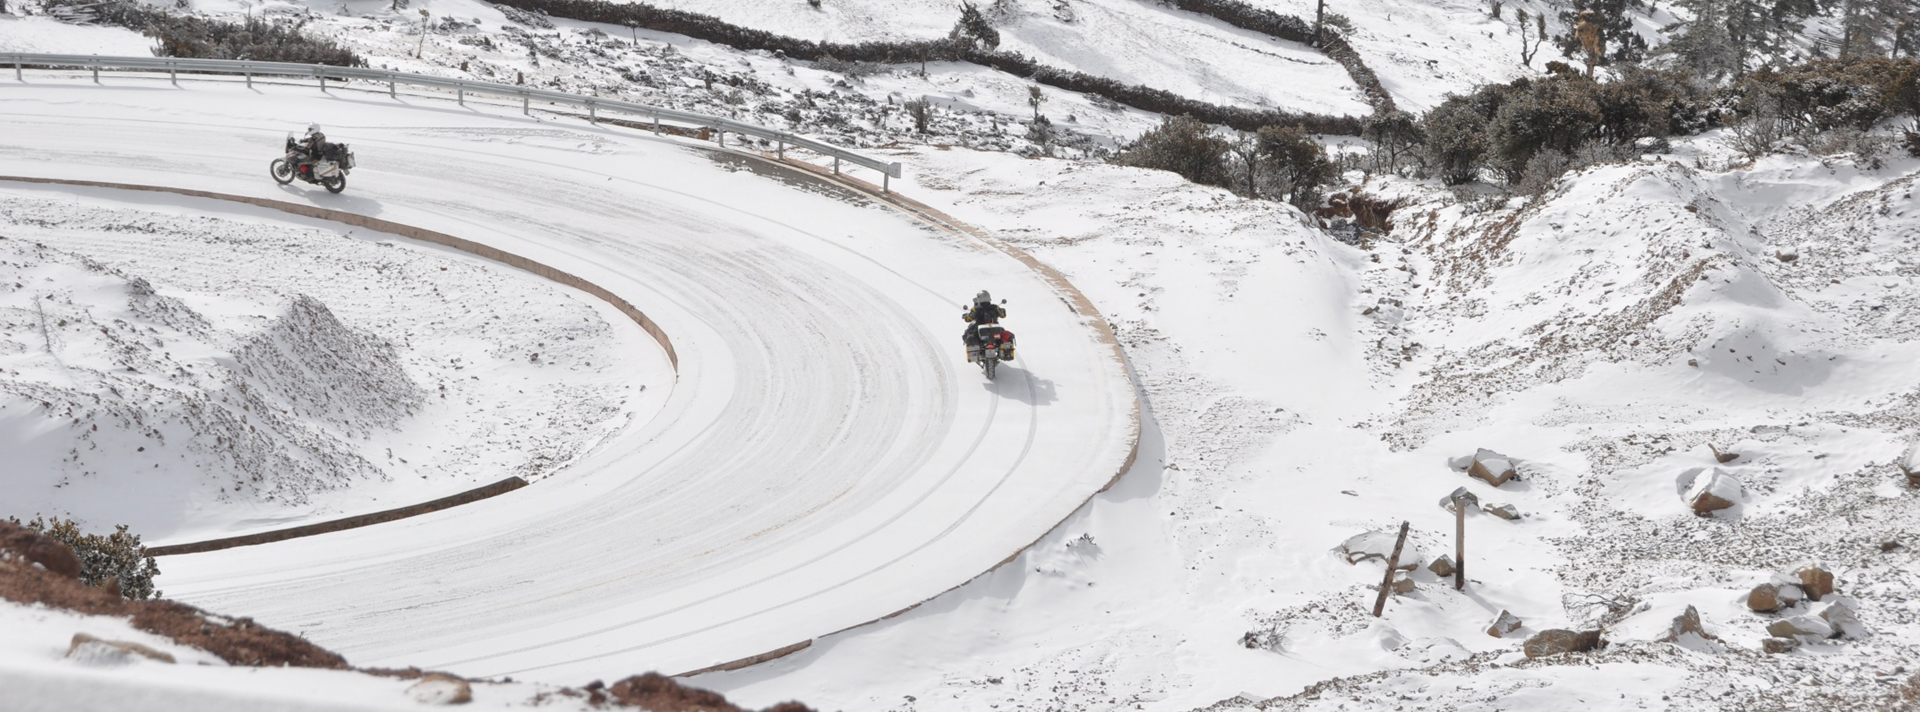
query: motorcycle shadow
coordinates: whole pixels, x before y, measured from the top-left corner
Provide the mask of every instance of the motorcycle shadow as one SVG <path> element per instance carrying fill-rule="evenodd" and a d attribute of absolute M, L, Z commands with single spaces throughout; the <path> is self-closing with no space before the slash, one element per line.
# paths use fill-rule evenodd
<path fill-rule="evenodd" d="M 291 198 L 300 199 L 317 206 L 346 211 L 367 216 L 374 216 L 383 212 L 385 206 L 377 200 L 352 194 L 351 184 L 345 193 L 335 194 L 318 185 L 309 185 L 296 181 L 295 183 L 279 185 L 280 191 Z"/>
<path fill-rule="evenodd" d="M 1057 400 L 1055 385 L 1051 380 L 1039 377 L 1024 369 L 1002 362 L 997 368 L 997 378 L 983 383 L 983 388 L 1001 397 L 1017 400 L 1029 405 L 1038 406 L 1049 405 Z"/>

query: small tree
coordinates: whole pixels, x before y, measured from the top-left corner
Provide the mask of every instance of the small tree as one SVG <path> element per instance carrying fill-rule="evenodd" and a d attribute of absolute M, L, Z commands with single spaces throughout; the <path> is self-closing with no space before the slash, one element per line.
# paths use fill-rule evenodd
<path fill-rule="evenodd" d="M 1413 153 L 1426 139 L 1418 120 L 1410 113 L 1403 111 L 1395 111 L 1382 114 L 1377 113 L 1364 120 L 1361 137 L 1373 144 L 1373 154 L 1377 168 L 1383 168 L 1387 171 L 1397 173 L 1404 160 Z"/>
<path fill-rule="evenodd" d="M 927 134 L 931 117 L 931 106 L 929 102 L 922 98 L 904 102 L 904 107 L 912 119 L 917 133 Z"/>
<path fill-rule="evenodd" d="M 1037 122 L 1041 117 L 1039 112 L 1040 106 L 1048 100 L 1041 89 L 1037 86 L 1029 86 L 1029 93 L 1028 102 L 1033 112 L 1033 119 Z"/>
<path fill-rule="evenodd" d="M 1321 189 L 1336 177 L 1335 166 L 1319 143 L 1297 126 L 1265 126 L 1258 131 L 1259 154 L 1273 181 L 1275 195 L 1303 210 L 1310 210 L 1319 203 Z"/>
<path fill-rule="evenodd" d="M 1123 165 L 1172 171 L 1195 183 L 1227 187 L 1231 181 L 1225 158 L 1231 142 L 1214 134 L 1211 126 L 1191 116 L 1166 117 L 1160 126 L 1148 131 L 1126 149 L 1115 155 L 1113 162 Z"/>
<path fill-rule="evenodd" d="M 1591 79 L 1595 66 L 1603 60 L 1604 47 L 1600 32 L 1599 15 L 1591 10 L 1581 11 L 1575 29 L 1575 36 L 1582 54 L 1582 60 L 1586 67 L 1586 75 Z"/>
<path fill-rule="evenodd" d="M 999 33 L 973 3 L 962 0 L 962 15 L 948 37 L 956 41 L 965 41 L 972 45 L 983 46 L 988 49 L 996 49 L 1000 41 Z"/>
<path fill-rule="evenodd" d="M 1539 47 L 1546 37 L 1546 29 L 1544 13 L 1531 16 L 1537 29 L 1533 34 L 1533 38 L 1530 43 L 1528 36 L 1528 26 L 1529 16 L 1523 7 L 1515 10 L 1520 32 L 1522 65 L 1530 68 L 1531 61 L 1537 53 Z"/>
<path fill-rule="evenodd" d="M 91 586 L 117 587 L 122 596 L 131 599 L 145 599 L 156 595 L 152 579 L 159 574 L 159 567 L 140 542 L 139 535 L 129 533 L 127 525 L 119 525 L 113 534 L 105 536 L 81 533 L 75 521 L 56 518 L 47 521 L 37 517 L 24 525 L 64 544 L 78 557 L 82 564 L 81 583 Z M 17 525 L 19 520 L 9 517 Z"/>

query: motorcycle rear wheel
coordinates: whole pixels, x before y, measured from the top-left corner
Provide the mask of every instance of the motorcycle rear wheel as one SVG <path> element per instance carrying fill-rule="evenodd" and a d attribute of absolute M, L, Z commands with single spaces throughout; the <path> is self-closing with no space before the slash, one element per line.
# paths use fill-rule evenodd
<path fill-rule="evenodd" d="M 982 366 L 986 377 L 991 380 L 995 377 L 998 359 L 989 357 L 983 357 L 982 362 Z"/>
<path fill-rule="evenodd" d="M 276 182 L 282 185 L 290 184 L 295 177 L 293 169 L 284 158 L 272 160 L 270 167 L 270 174 Z"/>
<path fill-rule="evenodd" d="M 335 174 L 335 175 L 321 178 L 320 182 L 329 192 L 337 194 L 342 192 L 346 186 L 346 178 L 344 174 Z"/>

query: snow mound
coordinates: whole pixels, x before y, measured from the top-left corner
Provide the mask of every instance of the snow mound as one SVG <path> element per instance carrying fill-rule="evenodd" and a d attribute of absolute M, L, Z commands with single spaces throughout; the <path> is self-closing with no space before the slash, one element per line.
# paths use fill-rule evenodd
<path fill-rule="evenodd" d="M 0 345 L 0 422 L 20 454 L 18 478 L 30 480 L 58 475 L 57 489 L 77 478 L 107 477 L 140 491 L 206 483 L 226 497 L 302 503 L 313 493 L 382 475 L 350 442 L 368 437 L 372 429 L 391 427 L 424 403 L 424 393 L 398 366 L 392 344 L 342 324 L 320 301 L 301 295 L 260 331 L 245 333 L 214 327 L 208 318 L 177 299 L 156 294 L 150 283 L 74 253 L 0 237 L 0 316 L 9 335 Z M 163 467 L 162 462 L 185 459 L 194 467 Z"/>

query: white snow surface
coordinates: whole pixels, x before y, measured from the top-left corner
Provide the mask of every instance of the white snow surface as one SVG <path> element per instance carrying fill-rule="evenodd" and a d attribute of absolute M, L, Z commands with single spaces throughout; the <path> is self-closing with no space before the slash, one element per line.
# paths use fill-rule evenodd
<path fill-rule="evenodd" d="M 48 16 L 23 16 L 0 12 L 0 52 L 19 52 L 73 54 L 96 54 L 104 56 L 151 56 L 154 41 L 140 34 L 123 28 L 72 25 Z"/>
<path fill-rule="evenodd" d="M 565 269 L 630 300 L 670 333 L 681 362 L 677 381 L 657 416 L 620 432 L 548 479 L 513 494 L 413 519 L 306 539 L 165 559 L 159 585 L 171 597 L 301 634 L 363 665 L 415 665 L 470 674 L 578 682 L 656 670 L 679 672 L 764 652 L 890 614 L 968 580 L 1039 537 L 1114 476 L 1130 450 L 1133 394 L 1113 353 L 1038 275 L 998 249 L 921 224 L 856 194 L 754 172 L 754 166 L 628 130 L 521 118 L 517 106 L 499 109 L 291 86 L 189 83 L 180 91 L 93 87 L 85 77 L 42 78 L 0 95 L 10 133 L 0 149 L 0 174 L 164 184 L 311 203 L 460 235 Z M 290 125 L 310 121 L 354 146 L 361 162 L 343 196 L 308 186 L 275 187 L 264 171 Z M 1009 326 L 1020 334 L 1021 356 L 990 383 L 960 357 L 961 303 L 982 287 L 1009 301 Z"/>

